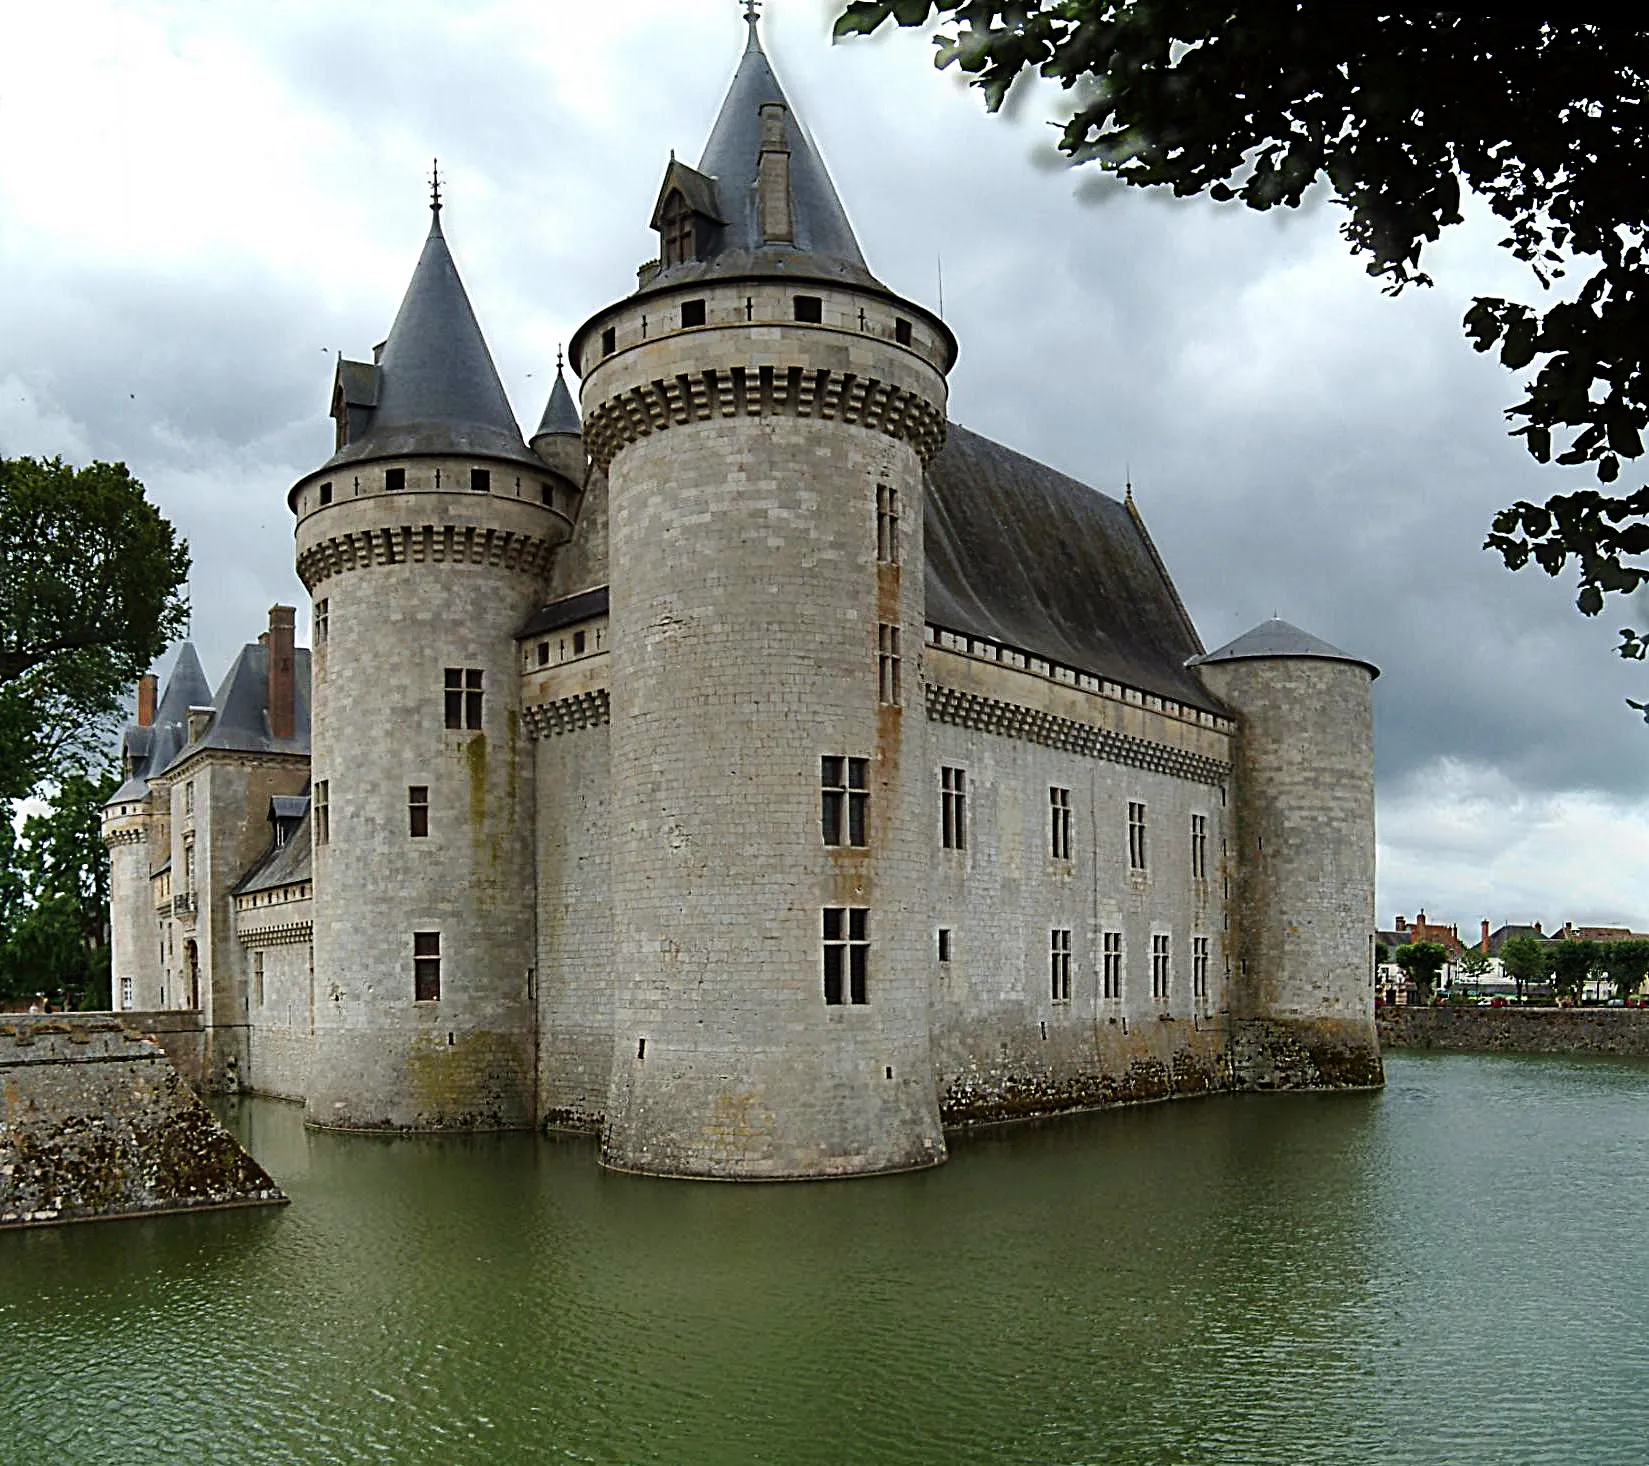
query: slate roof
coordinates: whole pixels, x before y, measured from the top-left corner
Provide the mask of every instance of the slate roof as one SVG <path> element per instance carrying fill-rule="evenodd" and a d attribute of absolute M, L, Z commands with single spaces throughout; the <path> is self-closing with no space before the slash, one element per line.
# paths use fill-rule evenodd
<path fill-rule="evenodd" d="M 132 773 L 108 803 L 115 804 L 138 801 L 148 795 L 148 776 L 165 769 L 188 740 L 188 712 L 191 707 L 212 705 L 212 694 L 193 644 L 186 641 L 180 648 L 157 705 L 154 724 L 147 728 L 134 724 L 127 728 L 123 737 L 122 752 L 133 759 Z"/>
<path fill-rule="evenodd" d="M 860 284 L 879 285 L 870 272 L 820 152 L 787 97 L 761 45 L 756 24 L 752 21 L 747 45 L 696 170 L 713 181 L 716 208 L 711 212 L 702 198 L 692 201 L 704 212 L 725 221 L 717 230 L 704 258 L 666 269 L 648 283 L 663 286 L 694 278 L 772 273 L 808 278 L 841 279 Z M 772 103 L 785 105 L 790 162 L 794 244 L 765 244 L 760 224 L 757 185 L 762 136 L 761 106 Z"/>
<path fill-rule="evenodd" d="M 1299 657 L 1346 662 L 1366 668 L 1376 679 L 1380 675 L 1378 667 L 1364 659 L 1349 654 L 1281 619 L 1271 618 L 1213 652 L 1194 659 L 1195 665 L 1241 660 Z"/>
<path fill-rule="evenodd" d="M 1499 957 L 1507 941 L 1522 937 L 1528 937 L 1544 944 L 1552 940 L 1547 934 L 1528 925 L 1504 925 L 1490 935 L 1488 943 L 1489 955 Z"/>
<path fill-rule="evenodd" d="M 516 633 L 517 639 L 525 639 L 609 613 L 609 587 L 601 586 L 548 603 L 532 616 Z"/>
<path fill-rule="evenodd" d="M 172 762 L 205 749 L 241 752 L 307 755 L 310 750 L 310 651 L 306 648 L 294 649 L 295 710 L 293 738 L 279 740 L 270 733 L 268 716 L 268 646 L 256 643 L 244 645 L 210 702 L 217 712 L 201 739 L 182 748 Z"/>
<path fill-rule="evenodd" d="M 927 621 L 939 627 L 995 641 L 1210 712 L 1228 712 L 1186 666 L 1203 648 L 1135 509 L 1046 466 L 953 423 L 945 446 L 929 466 L 925 511 Z"/>
<path fill-rule="evenodd" d="M 235 887 L 232 894 L 241 895 L 276 889 L 312 879 L 312 855 L 311 822 L 307 812 L 308 800 L 304 798 L 305 813 L 302 820 L 283 845 L 272 845 Z"/>
<path fill-rule="evenodd" d="M 562 365 L 558 362 L 555 382 L 534 438 L 550 435 L 580 435 L 582 431 L 581 419 L 576 405 L 566 382 Z"/>
<path fill-rule="evenodd" d="M 349 440 L 321 470 L 364 459 L 395 455 L 438 454 L 499 458 L 543 468 L 527 448 L 443 234 L 437 209 L 425 245 L 389 334 L 374 365 L 340 361 L 335 391 L 342 388 L 351 407 Z"/>

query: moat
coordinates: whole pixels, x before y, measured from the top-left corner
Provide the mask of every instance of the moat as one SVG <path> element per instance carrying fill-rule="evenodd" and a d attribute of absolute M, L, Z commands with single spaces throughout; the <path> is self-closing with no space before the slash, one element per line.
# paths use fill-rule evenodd
<path fill-rule="evenodd" d="M 665 1183 L 602 1172 L 585 1142 L 516 1135 L 397 1141 L 304 1132 L 298 1108 L 253 1100 L 227 1113 L 293 1202 L 291 1208 L 0 1234 L 0 1463 L 235 1462 L 961 1463 L 1642 1463 L 1649 1413 L 1649 1061 L 1394 1054 L 1381 1094 L 1227 1097 L 1001 1129 L 958 1143 L 948 1166 L 903 1177 L 788 1187 Z"/>

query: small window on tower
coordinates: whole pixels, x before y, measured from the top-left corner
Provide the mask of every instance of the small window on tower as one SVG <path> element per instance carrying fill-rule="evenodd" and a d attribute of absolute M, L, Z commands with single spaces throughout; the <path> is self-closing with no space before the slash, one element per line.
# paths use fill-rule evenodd
<path fill-rule="evenodd" d="M 616 327 L 607 327 L 602 334 L 602 351 L 604 356 L 613 354 L 616 349 Z"/>
<path fill-rule="evenodd" d="M 392 468 L 385 471 L 385 492 L 396 493 L 404 491 L 406 487 L 406 470 L 402 468 Z"/>
<path fill-rule="evenodd" d="M 470 475 L 470 486 L 472 491 L 485 493 L 490 491 L 490 470 L 483 468 L 472 468 Z"/>
<path fill-rule="evenodd" d="M 429 786 L 409 786 L 408 793 L 409 831 L 411 838 L 424 838 L 429 836 Z"/>
<path fill-rule="evenodd" d="M 911 346 L 913 337 L 912 324 L 908 319 L 898 318 L 896 322 L 896 344 L 907 347 Z"/>
<path fill-rule="evenodd" d="M 952 959 L 952 928 L 939 928 L 937 934 L 938 958 L 939 962 L 948 964 Z"/>
<path fill-rule="evenodd" d="M 541 503 L 545 505 L 553 505 L 554 499 L 553 487 L 548 481 L 540 481 L 540 486 Z"/>
<path fill-rule="evenodd" d="M 824 1000 L 827 1006 L 867 1004 L 868 953 L 869 947 L 867 908 L 823 908 L 823 978 Z"/>
<path fill-rule="evenodd" d="M 539 642 L 537 649 L 537 662 L 540 667 L 548 665 L 550 649 L 548 641 Z"/>
<path fill-rule="evenodd" d="M 326 645 L 329 637 L 329 598 L 322 598 L 314 602 L 314 622 L 313 639 L 316 646 Z"/>
<path fill-rule="evenodd" d="M 444 683 L 444 722 L 448 729 L 478 730 L 482 728 L 483 696 L 483 672 L 480 668 L 445 668 Z"/>
<path fill-rule="evenodd" d="M 422 1002 L 439 1001 L 441 994 L 441 973 L 440 934 L 436 932 L 415 932 L 413 936 L 415 1001 Z"/>
<path fill-rule="evenodd" d="M 794 297 L 794 315 L 797 322 L 816 324 L 822 323 L 822 301 L 821 297 L 799 295 Z"/>
<path fill-rule="evenodd" d="M 685 301 L 681 308 L 681 323 L 683 328 L 700 327 L 706 325 L 706 302 L 701 299 Z"/>
<path fill-rule="evenodd" d="M 333 493 L 333 485 L 329 482 L 319 485 L 318 497 L 320 507 L 326 507 L 332 503 Z"/>
<path fill-rule="evenodd" d="M 314 844 L 318 846 L 325 845 L 329 842 L 329 781 L 321 780 L 314 784 L 312 794 L 312 824 Z"/>
<path fill-rule="evenodd" d="M 584 656 L 586 645 L 586 632 L 580 630 L 573 633 L 573 656 Z"/>

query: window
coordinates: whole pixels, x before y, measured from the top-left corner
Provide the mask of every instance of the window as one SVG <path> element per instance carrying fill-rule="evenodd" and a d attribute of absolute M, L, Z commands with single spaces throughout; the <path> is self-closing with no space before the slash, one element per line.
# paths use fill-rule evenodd
<path fill-rule="evenodd" d="M 327 643 L 329 635 L 329 599 L 323 598 L 314 602 L 313 613 L 313 641 L 316 646 L 321 646 Z"/>
<path fill-rule="evenodd" d="M 444 699 L 445 726 L 450 729 L 481 729 L 482 722 L 483 671 L 478 668 L 445 668 Z"/>
<path fill-rule="evenodd" d="M 681 308 L 681 323 L 683 328 L 701 327 L 706 324 L 706 303 L 703 299 L 684 301 Z"/>
<path fill-rule="evenodd" d="M 129 976 L 123 976 L 120 980 L 120 1009 L 125 1010 L 131 1010 L 134 1004 L 134 980 Z"/>
<path fill-rule="evenodd" d="M 696 259 L 695 225 L 692 213 L 679 189 L 673 189 L 665 202 L 662 218 L 663 265 L 668 267 Z"/>
<path fill-rule="evenodd" d="M 329 482 L 320 484 L 318 492 L 319 507 L 325 507 L 331 504 L 333 500 L 333 485 Z"/>
<path fill-rule="evenodd" d="M 938 959 L 941 963 L 949 963 L 952 959 L 952 931 L 948 928 L 939 928 L 937 933 Z"/>
<path fill-rule="evenodd" d="M 429 835 L 429 786 L 409 786 L 408 795 L 409 831 L 412 838 L 423 838 Z"/>
<path fill-rule="evenodd" d="M 1170 937 L 1166 934 L 1155 934 L 1152 938 L 1152 999 L 1161 1003 L 1168 1003 L 1170 995 Z"/>
<path fill-rule="evenodd" d="M 329 843 L 329 781 L 323 780 L 314 784 L 312 794 L 312 819 L 315 845 L 319 846 Z"/>
<path fill-rule="evenodd" d="M 195 795 L 194 780 L 186 780 L 183 787 L 184 803 L 184 815 L 193 815 L 195 807 Z"/>
<path fill-rule="evenodd" d="M 537 649 L 537 662 L 540 667 L 548 665 L 549 659 L 550 649 L 548 641 L 539 642 Z"/>
<path fill-rule="evenodd" d="M 1147 862 L 1145 814 L 1145 805 L 1141 802 L 1128 802 L 1128 849 L 1130 870 L 1145 871 Z"/>
<path fill-rule="evenodd" d="M 607 327 L 602 334 L 602 350 L 604 357 L 613 354 L 616 349 L 616 327 Z"/>
<path fill-rule="evenodd" d="M 1191 817 L 1191 871 L 1193 879 L 1202 880 L 1207 878 L 1207 861 L 1208 841 L 1206 816 L 1194 813 Z"/>
<path fill-rule="evenodd" d="M 554 499 L 553 485 L 546 481 L 539 481 L 541 504 L 546 505 L 553 505 Z"/>
<path fill-rule="evenodd" d="M 868 759 L 825 756 L 821 760 L 821 821 L 824 844 L 828 846 L 867 846 Z"/>
<path fill-rule="evenodd" d="M 1050 853 L 1054 859 L 1070 861 L 1072 846 L 1070 789 L 1055 786 L 1049 788 L 1050 802 Z"/>
<path fill-rule="evenodd" d="M 406 487 L 406 470 L 402 468 L 392 468 L 385 471 L 385 492 L 396 493 L 404 491 Z"/>
<path fill-rule="evenodd" d="M 966 772 L 959 768 L 946 766 L 941 768 L 941 842 L 943 848 L 961 850 L 966 848 Z"/>
<path fill-rule="evenodd" d="M 794 298 L 794 317 L 797 322 L 816 324 L 822 323 L 822 301 L 821 297 L 799 295 Z"/>
<path fill-rule="evenodd" d="M 573 656 L 583 656 L 586 648 L 586 632 L 581 630 L 573 633 Z"/>
<path fill-rule="evenodd" d="M 1068 1003 L 1071 999 L 1071 946 L 1072 934 L 1069 929 L 1053 929 L 1050 933 L 1050 961 L 1051 999 L 1056 1003 Z"/>
<path fill-rule="evenodd" d="M 1122 995 L 1123 953 L 1121 932 L 1109 931 L 1102 934 L 1102 996 L 1109 1000 L 1120 1000 Z"/>
<path fill-rule="evenodd" d="M 897 344 L 907 347 L 912 346 L 912 324 L 908 319 L 896 318 L 895 327 L 896 340 Z"/>
<path fill-rule="evenodd" d="M 1197 936 L 1192 938 L 1193 954 L 1193 993 L 1199 999 L 1206 999 L 1208 995 L 1209 947 L 1209 938 L 1205 936 Z"/>
<path fill-rule="evenodd" d="M 865 908 L 826 907 L 822 912 L 823 948 L 823 987 L 825 1003 L 830 1006 L 847 1004 L 862 1005 L 867 1004 L 868 932 L 869 911 Z"/>
<path fill-rule="evenodd" d="M 422 1002 L 438 1001 L 441 994 L 440 934 L 436 932 L 415 932 L 413 936 L 415 1001 Z"/>
<path fill-rule="evenodd" d="M 257 1007 L 262 1008 L 265 1004 L 265 976 L 264 961 L 265 953 L 261 950 L 252 952 L 253 986 L 254 990 L 253 1001 Z"/>
<path fill-rule="evenodd" d="M 902 694 L 901 628 L 889 623 L 878 623 L 878 662 L 879 700 L 883 705 L 900 706 Z"/>
<path fill-rule="evenodd" d="M 472 468 L 470 474 L 470 487 L 472 491 L 485 493 L 491 491 L 491 479 L 490 470 L 483 468 Z"/>
<path fill-rule="evenodd" d="M 877 489 L 877 560 L 883 563 L 899 564 L 899 530 L 900 508 L 897 488 L 878 484 Z"/>
<path fill-rule="evenodd" d="M 196 884 L 196 845 L 194 835 L 185 837 L 184 844 L 184 870 L 183 891 L 188 892 L 193 892 Z"/>

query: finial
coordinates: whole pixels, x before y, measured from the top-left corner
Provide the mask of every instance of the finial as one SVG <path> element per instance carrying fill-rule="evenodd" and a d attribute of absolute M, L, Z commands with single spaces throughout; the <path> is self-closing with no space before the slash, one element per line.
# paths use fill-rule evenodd
<path fill-rule="evenodd" d="M 431 210 L 438 215 L 442 207 L 438 158 L 432 161 L 431 188 Z"/>
<path fill-rule="evenodd" d="M 1131 465 L 1125 465 L 1125 504 L 1133 505 L 1134 500 L 1131 479 Z"/>
<path fill-rule="evenodd" d="M 760 17 L 761 0 L 744 0 L 744 7 L 743 16 L 749 28 L 749 49 L 760 50 L 760 42 L 758 26 Z"/>
<path fill-rule="evenodd" d="M 562 345 L 558 344 L 556 364 L 558 376 L 562 374 L 564 361 L 564 354 Z"/>

